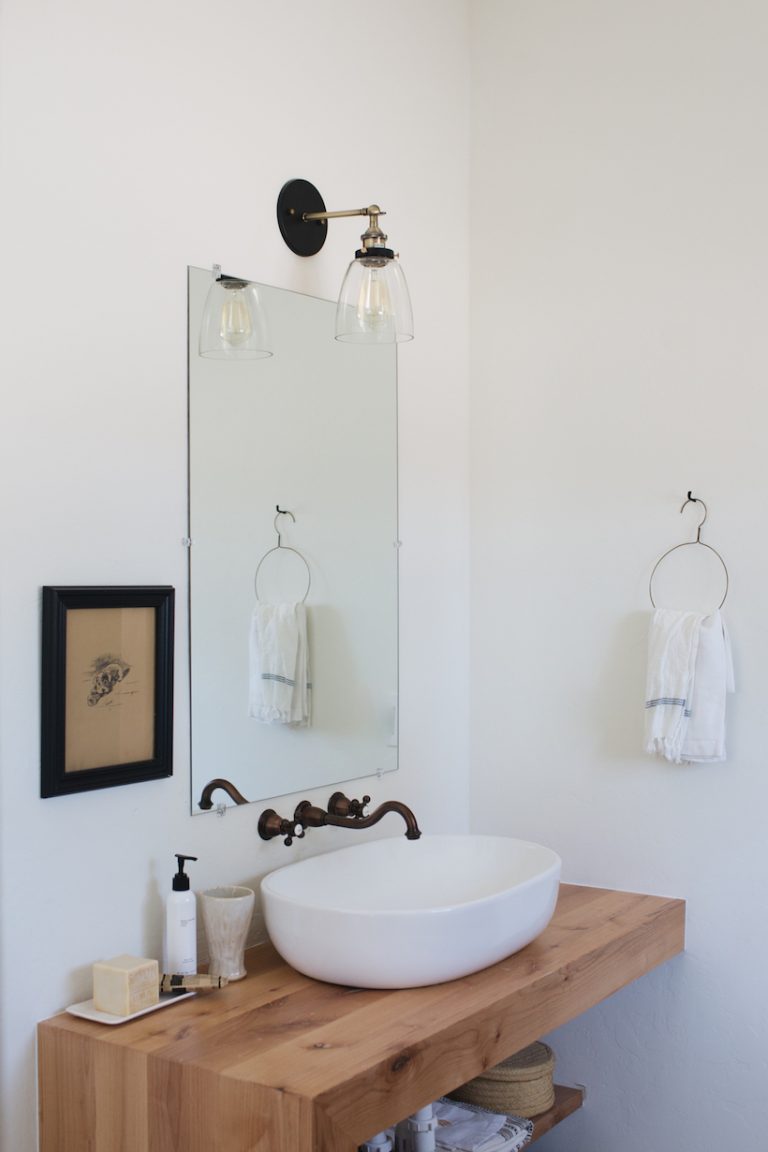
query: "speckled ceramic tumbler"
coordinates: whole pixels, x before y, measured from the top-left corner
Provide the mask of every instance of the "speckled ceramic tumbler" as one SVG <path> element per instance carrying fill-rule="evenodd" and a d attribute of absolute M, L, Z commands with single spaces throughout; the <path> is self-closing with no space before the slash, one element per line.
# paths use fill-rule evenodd
<path fill-rule="evenodd" d="M 207 890 L 200 893 L 202 913 L 209 954 L 209 974 L 216 976 L 225 976 L 231 981 L 242 979 L 246 974 L 244 962 L 244 949 L 251 922 L 255 898 L 254 890 L 237 886 L 225 886 Z"/>

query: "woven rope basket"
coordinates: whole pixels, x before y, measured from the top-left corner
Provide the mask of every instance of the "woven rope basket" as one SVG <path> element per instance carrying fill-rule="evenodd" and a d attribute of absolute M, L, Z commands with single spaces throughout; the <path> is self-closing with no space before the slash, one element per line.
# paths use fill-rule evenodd
<path fill-rule="evenodd" d="M 552 1107 L 555 1101 L 553 1081 L 554 1055 L 550 1047 L 542 1042 L 536 1042 L 450 1093 L 450 1097 L 460 1102 L 472 1103 L 497 1113 L 518 1115 L 526 1118 L 538 1115 Z"/>

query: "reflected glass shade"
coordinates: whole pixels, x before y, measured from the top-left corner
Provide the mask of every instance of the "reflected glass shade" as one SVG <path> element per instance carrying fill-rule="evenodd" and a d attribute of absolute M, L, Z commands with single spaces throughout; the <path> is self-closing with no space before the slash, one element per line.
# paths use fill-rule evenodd
<path fill-rule="evenodd" d="M 359 253 L 349 266 L 340 291 L 336 316 L 336 340 L 361 344 L 381 344 L 411 340 L 413 336 L 413 322 L 410 298 L 404 275 L 397 259 L 392 256 L 373 256 L 369 253 Z"/>
<path fill-rule="evenodd" d="M 211 284 L 205 303 L 200 327 L 199 354 L 206 358 L 249 360 L 270 357 L 272 353 L 267 321 L 255 285 L 249 282 L 230 277 L 222 276 Z"/>

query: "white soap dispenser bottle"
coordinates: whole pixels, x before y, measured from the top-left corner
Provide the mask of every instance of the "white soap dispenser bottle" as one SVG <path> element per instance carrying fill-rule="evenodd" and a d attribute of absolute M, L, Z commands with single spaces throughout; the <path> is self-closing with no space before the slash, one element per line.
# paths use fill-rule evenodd
<path fill-rule="evenodd" d="M 164 972 L 168 974 L 194 974 L 197 970 L 196 896 L 190 889 L 190 881 L 184 870 L 185 861 L 198 859 L 192 856 L 177 854 L 178 870 L 173 878 L 172 890 L 167 897 L 164 963 Z"/>

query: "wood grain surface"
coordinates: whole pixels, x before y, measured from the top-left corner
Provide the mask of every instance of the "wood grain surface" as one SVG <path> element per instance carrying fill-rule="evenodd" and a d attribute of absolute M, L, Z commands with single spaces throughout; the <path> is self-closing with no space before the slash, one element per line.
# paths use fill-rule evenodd
<path fill-rule="evenodd" d="M 435 1099 L 571 1019 L 684 949 L 684 901 L 562 884 L 556 913 L 546 931 L 524 950 L 483 971 L 446 984 L 409 990 L 363 990 L 318 982 L 296 973 L 267 945 L 249 951 L 246 979 L 121 1025 L 106 1027 L 62 1013 L 38 1026 L 41 1152 L 353 1152 L 363 1140 Z"/>

